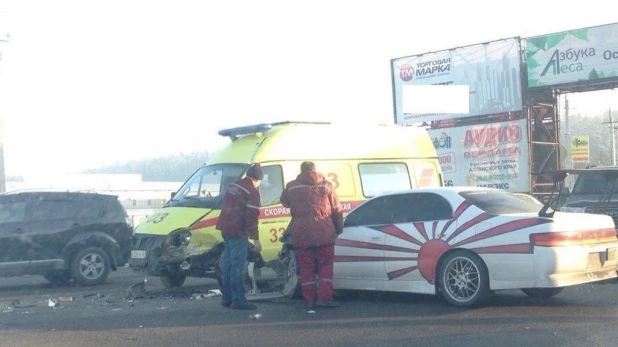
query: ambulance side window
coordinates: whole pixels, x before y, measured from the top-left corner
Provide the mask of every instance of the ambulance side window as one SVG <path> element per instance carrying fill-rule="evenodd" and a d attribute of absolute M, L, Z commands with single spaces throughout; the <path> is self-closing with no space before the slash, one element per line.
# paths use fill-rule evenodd
<path fill-rule="evenodd" d="M 372 163 L 370 164 L 360 164 L 359 169 L 363 195 L 368 198 L 382 193 L 396 191 L 411 189 L 409 172 L 406 163 Z"/>
<path fill-rule="evenodd" d="M 277 165 L 270 166 L 262 166 L 264 174 L 264 178 L 261 183 L 259 187 L 261 202 L 261 206 L 267 206 L 281 203 L 280 202 L 280 197 L 282 193 L 283 189 L 283 177 L 282 170 L 281 166 Z"/>

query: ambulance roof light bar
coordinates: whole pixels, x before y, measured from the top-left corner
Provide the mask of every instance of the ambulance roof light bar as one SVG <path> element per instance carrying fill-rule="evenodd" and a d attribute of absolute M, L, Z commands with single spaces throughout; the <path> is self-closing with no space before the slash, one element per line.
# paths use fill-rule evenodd
<path fill-rule="evenodd" d="M 220 130 L 218 133 L 221 136 L 229 136 L 232 140 L 236 140 L 240 135 L 245 135 L 257 133 L 266 131 L 272 128 L 271 124 L 262 123 L 262 124 L 251 125 Z"/>

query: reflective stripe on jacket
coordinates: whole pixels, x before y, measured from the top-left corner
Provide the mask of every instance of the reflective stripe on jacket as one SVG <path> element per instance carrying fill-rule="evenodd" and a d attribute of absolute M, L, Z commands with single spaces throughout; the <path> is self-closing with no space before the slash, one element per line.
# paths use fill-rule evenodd
<path fill-rule="evenodd" d="M 258 224 L 260 201 L 259 191 L 254 187 L 252 180 L 248 177 L 237 180 L 229 185 L 226 190 L 223 201 L 220 215 L 216 225 L 216 229 L 220 230 L 233 237 L 247 237 L 255 240 L 259 240 Z"/>
<path fill-rule="evenodd" d="M 289 226 L 291 230 L 294 247 L 307 247 L 334 244 L 337 235 L 342 232 L 343 216 L 341 205 L 335 191 L 330 182 L 326 181 L 320 173 L 311 171 L 299 174 L 295 180 L 288 183 L 281 196 L 281 202 L 285 207 L 289 207 L 292 218 Z"/>

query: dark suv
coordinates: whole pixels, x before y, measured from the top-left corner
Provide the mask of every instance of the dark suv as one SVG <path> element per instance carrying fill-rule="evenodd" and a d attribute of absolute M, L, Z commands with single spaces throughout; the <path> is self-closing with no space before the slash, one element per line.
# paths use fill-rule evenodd
<path fill-rule="evenodd" d="M 560 211 L 571 212 L 602 214 L 611 216 L 618 228 L 618 166 L 606 166 L 602 167 L 593 167 L 585 169 L 565 170 L 577 176 L 572 192 L 567 188 L 563 188 L 561 192 L 561 196 L 564 201 Z"/>
<path fill-rule="evenodd" d="M 79 285 L 95 285 L 105 281 L 111 271 L 127 263 L 133 230 L 125 210 L 115 195 L 82 192 L 20 191 L 0 194 L 0 276 L 5 277 L 29 274 L 43 275 L 49 282 L 67 282 L 72 279 Z"/>

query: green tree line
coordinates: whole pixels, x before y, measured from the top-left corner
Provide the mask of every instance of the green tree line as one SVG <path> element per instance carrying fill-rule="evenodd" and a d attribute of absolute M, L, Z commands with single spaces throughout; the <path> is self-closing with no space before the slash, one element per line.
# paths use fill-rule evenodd
<path fill-rule="evenodd" d="M 141 160 L 135 160 L 124 163 L 118 163 L 104 167 L 86 170 L 82 173 L 97 174 L 141 174 L 144 181 L 168 181 L 183 182 L 200 167 L 208 161 L 210 154 L 206 151 L 202 152 L 193 152 L 186 154 L 182 153 L 177 155 L 166 156 Z"/>

